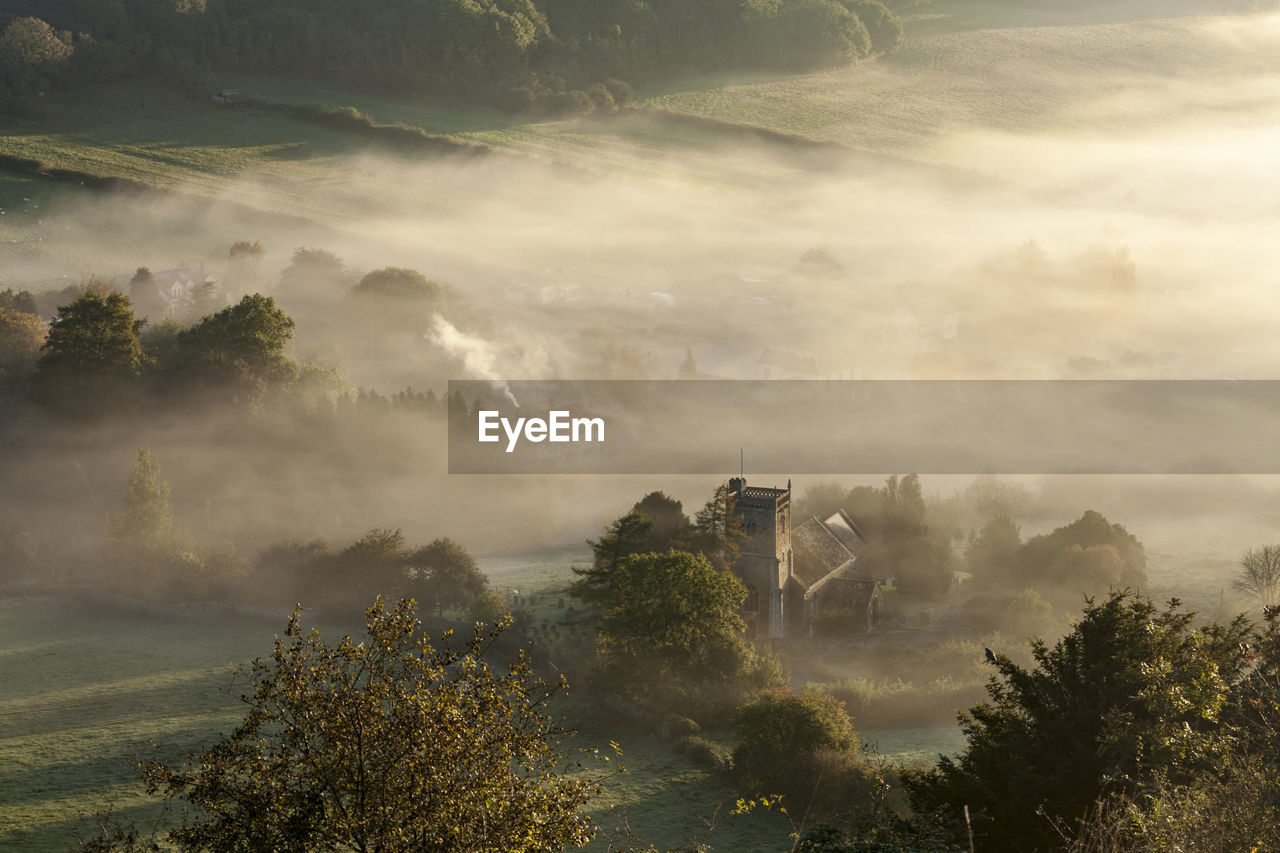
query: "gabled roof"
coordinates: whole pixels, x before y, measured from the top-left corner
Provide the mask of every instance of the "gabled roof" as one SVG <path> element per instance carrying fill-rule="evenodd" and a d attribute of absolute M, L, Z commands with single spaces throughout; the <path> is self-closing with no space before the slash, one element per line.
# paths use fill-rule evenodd
<path fill-rule="evenodd" d="M 806 590 L 832 573 L 851 566 L 856 558 L 824 523 L 814 517 L 791 529 L 791 540 L 793 559 L 793 575 Z"/>
<path fill-rule="evenodd" d="M 855 522 L 842 509 L 821 522 L 855 558 L 860 558 L 867 552 L 867 539 Z"/>

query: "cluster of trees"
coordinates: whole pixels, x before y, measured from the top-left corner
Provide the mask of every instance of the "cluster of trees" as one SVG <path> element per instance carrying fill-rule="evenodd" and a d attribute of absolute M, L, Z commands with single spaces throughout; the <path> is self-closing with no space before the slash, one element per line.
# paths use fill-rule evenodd
<path fill-rule="evenodd" d="M 1090 601 L 1075 628 L 1052 647 L 1039 640 L 1032 645 L 1035 666 L 1024 669 L 1001 655 L 993 662 L 998 674 L 988 686 L 989 701 L 960 716 L 968 745 L 956 759 L 942 758 L 934 770 L 907 777 L 917 810 L 946 812 L 958 825 L 962 806 L 968 806 L 980 848 L 992 850 L 1062 849 L 1096 815 L 1101 804 L 1123 801 L 1126 808 L 1112 812 L 1133 841 L 1145 823 L 1171 825 L 1192 815 L 1165 814 L 1171 800 L 1223 784 L 1225 775 L 1245 765 L 1276 779 L 1276 737 L 1278 638 L 1273 624 L 1257 629 L 1242 617 L 1229 625 L 1194 626 L 1193 614 L 1180 611 L 1176 600 L 1163 610 L 1129 593 L 1114 593 L 1102 602 Z M 1274 841 L 1277 800 L 1275 790 L 1250 806 L 1251 820 L 1227 832 L 1232 839 L 1261 830 Z M 1195 844 L 1158 849 L 1258 849 L 1256 836 L 1247 844 L 1205 847 Z"/>
<path fill-rule="evenodd" d="M 303 74 L 322 79 L 483 100 L 512 109 L 592 111 L 613 109 L 630 96 L 630 84 L 688 70 L 747 69 L 806 69 L 841 63 L 896 49 L 902 39 L 901 23 L 882 0 L 722 0 L 686 4 L 677 0 L 458 0 L 382 0 L 356 5 L 320 0 L 269 0 L 260 3 L 117 0 L 110 3 L 9 4 L 9 14 L 0 18 L 0 78 L 5 81 L 0 111 L 27 113 L 43 92 L 141 73 L 158 74 L 204 94 L 216 88 L 215 71 L 247 71 Z"/>
<path fill-rule="evenodd" d="M 593 683 L 656 712 L 706 720 L 724 720 L 743 699 L 781 683 L 781 670 L 773 656 L 755 651 L 742 637 L 746 627 L 739 613 L 749 591 L 731 570 L 742 536 L 727 484 L 722 484 L 691 521 L 684 513 L 681 503 L 658 491 L 645 496 L 630 511 L 612 523 L 600 539 L 590 543 L 595 554 L 592 567 L 579 570 L 569 592 L 590 606 L 598 640 Z"/>
<path fill-rule="evenodd" d="M 1019 666 L 1002 653 L 995 656 L 987 701 L 959 715 L 967 744 L 957 757 L 942 757 L 934 768 L 901 771 L 911 809 L 856 810 L 805 833 L 796 848 L 811 853 L 849 853 L 872 850 L 917 851 L 1072 851 L 1102 853 L 1179 850 L 1273 850 L 1280 841 L 1280 767 L 1275 760 L 1280 712 L 1280 635 L 1273 620 L 1258 628 L 1242 616 L 1229 625 L 1201 625 L 1175 601 L 1162 610 L 1138 595 L 1117 591 L 1101 601 L 1089 600 L 1078 623 L 1054 645 L 1034 641 L 1032 666 Z M 811 733 L 819 716 L 816 704 L 806 717 Z M 824 732 L 840 731 L 828 721 Z"/>
<path fill-rule="evenodd" d="M 332 612 L 356 611 L 375 596 L 411 598 L 442 616 L 446 610 L 469 611 L 488 620 L 507 611 L 504 602 L 488 589 L 488 580 L 465 549 L 449 538 L 438 538 L 423 547 L 409 548 L 401 530 L 373 529 L 346 547 L 336 551 L 323 540 L 279 542 L 264 549 L 254 564 L 239 556 L 231 542 L 196 547 L 189 532 L 174 516 L 171 491 L 152 452 L 139 448 L 120 507 L 106 518 L 100 558 L 107 582 L 118 590 L 137 596 L 167 600 L 236 600 L 275 604 L 321 606 Z"/>
<path fill-rule="evenodd" d="M 47 328 L 37 311 L 36 300 L 31 293 L 24 291 L 15 294 L 10 288 L 0 292 L 0 393 L 11 391 L 14 384 L 33 369 L 47 335 Z"/>
<path fill-rule="evenodd" d="M 279 543 L 264 549 L 255 566 L 255 586 L 264 600 L 276 602 L 299 602 L 337 609 L 352 609 L 378 595 L 412 598 L 424 607 L 443 615 L 446 609 L 493 615 L 493 594 L 488 591 L 488 581 L 467 551 L 454 541 L 443 537 L 415 549 L 407 546 L 401 530 L 372 529 L 349 546 L 335 552 L 324 540 Z"/>
<path fill-rule="evenodd" d="M 1115 589 L 1145 590 L 1147 584 L 1145 551 L 1140 541 L 1122 525 L 1110 522 L 1098 512 L 1090 510 L 1071 523 L 1023 541 L 1018 525 L 1008 516 L 995 516 L 970 536 L 965 551 L 965 564 L 971 573 L 975 593 L 965 604 L 965 620 L 979 630 L 1006 630 L 1025 637 L 1049 628 L 1060 613 L 1069 611 L 1086 595 L 1103 595 Z"/>
<path fill-rule="evenodd" d="M 30 398 L 57 415 L 84 420 L 136 410 L 143 402 L 154 406 L 160 399 L 186 406 L 197 401 L 259 404 L 271 396 L 302 399 L 330 398 L 350 388 L 334 371 L 311 363 L 299 364 L 284 355 L 297 324 L 272 298 L 255 292 L 217 311 L 215 298 L 196 299 L 196 313 L 189 323 L 163 318 L 151 272 L 141 267 L 131 280 L 128 297 L 109 282 L 94 280 L 73 292 L 47 326 L 38 314 L 30 293 L 0 292 L 0 392 L 14 395 L 24 381 Z M 331 308 L 339 297 L 347 299 L 338 324 L 331 309 L 316 324 L 313 337 L 340 339 L 354 327 L 361 338 L 387 340 L 398 333 L 419 338 L 426 330 L 431 313 L 443 307 L 444 288 L 412 269 L 379 268 L 352 282 L 342 262 L 324 250 L 300 249 L 283 275 L 279 297 L 318 314 L 317 304 Z"/>
<path fill-rule="evenodd" d="M 85 420 L 133 410 L 145 396 L 203 396 L 240 402 L 260 402 L 268 391 L 305 379 L 307 373 L 282 354 L 295 325 L 268 297 L 253 294 L 185 329 L 176 324 L 162 324 L 143 334 L 144 320 L 135 316 L 129 298 L 106 283 L 94 282 L 72 301 L 60 307 L 49 327 L 29 378 L 29 396 L 45 408 L 62 416 Z M 13 326 L 0 329 L 0 339 L 9 349 L 24 338 Z"/>

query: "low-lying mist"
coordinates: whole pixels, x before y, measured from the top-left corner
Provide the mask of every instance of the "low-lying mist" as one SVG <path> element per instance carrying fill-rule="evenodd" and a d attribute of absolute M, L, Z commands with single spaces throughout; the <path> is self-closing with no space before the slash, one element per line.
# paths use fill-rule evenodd
<path fill-rule="evenodd" d="M 1182 66 L 1098 69 L 1087 90 L 1111 89 L 1084 102 L 1069 98 L 1031 122 L 938 123 L 915 160 L 797 141 L 728 142 L 712 128 L 674 130 L 656 116 L 635 115 L 556 125 L 557 154 L 499 153 L 466 161 L 409 159 L 375 151 L 333 158 L 326 179 L 235 176 L 184 197 L 97 195 L 77 187 L 47 187 L 26 207 L 9 209 L 0 230 L 9 247 L 0 287 L 51 290 L 99 275 L 124 288 L 136 268 L 167 269 L 202 262 L 214 278 L 228 282 L 228 249 L 235 240 L 259 241 L 265 249 L 255 283 L 297 320 L 292 356 L 332 368 L 351 385 L 388 394 L 409 387 L 441 393 L 448 378 L 671 378 L 693 357 L 695 376 L 737 378 L 1270 378 L 1280 365 L 1270 284 L 1279 260 L 1280 177 L 1269 156 L 1280 139 L 1280 76 L 1253 69 L 1252 59 L 1280 40 L 1280 17 L 1257 17 L 1244 24 L 1205 19 L 1201 48 L 1239 59 L 1200 76 Z M 103 516 L 118 502 L 136 446 L 151 446 L 163 465 L 179 513 L 193 531 L 253 548 L 278 538 L 351 535 L 372 526 L 403 527 L 412 538 L 449 535 L 476 551 L 582 540 L 650 489 L 666 489 L 695 509 L 713 485 L 711 480 L 447 477 L 442 419 L 402 412 L 353 420 L 263 416 L 247 431 L 239 412 L 205 408 L 124 428 L 68 426 L 65 435 L 24 436 L 31 453 L 8 456 L 3 502 L 39 519 L 47 538 L 89 555 Z M 1275 511 L 1275 487 L 1241 479 L 1138 480 L 1039 486 L 1044 524 L 1063 523 L 1090 506 L 1123 523 L 1131 515 L 1183 517 Z M 445 286 L 445 302 L 396 321 L 352 309 L 350 290 L 366 272 L 383 267 L 413 268 Z M 299 248 L 323 249 L 340 259 L 343 271 L 329 280 L 280 283 Z M 725 447 L 725 475 L 735 471 L 738 447 Z"/>

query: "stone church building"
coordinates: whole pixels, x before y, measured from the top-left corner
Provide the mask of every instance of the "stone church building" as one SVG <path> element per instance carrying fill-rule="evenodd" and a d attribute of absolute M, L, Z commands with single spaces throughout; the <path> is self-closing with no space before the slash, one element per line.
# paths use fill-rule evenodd
<path fill-rule="evenodd" d="M 810 518 L 792 527 L 790 481 L 785 489 L 747 486 L 745 478 L 737 477 L 728 482 L 745 537 L 734 569 L 749 589 L 743 611 L 756 638 L 810 637 L 818 625 L 846 619 L 853 621 L 845 628 L 862 632 L 878 625 L 884 600 L 879 585 L 866 571 L 867 540 L 854 521 L 842 510 L 825 519 Z"/>

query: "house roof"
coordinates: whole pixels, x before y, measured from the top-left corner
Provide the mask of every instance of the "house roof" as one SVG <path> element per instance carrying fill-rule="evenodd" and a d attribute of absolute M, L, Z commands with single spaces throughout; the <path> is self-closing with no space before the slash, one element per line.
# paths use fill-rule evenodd
<path fill-rule="evenodd" d="M 793 559 L 793 574 L 806 590 L 832 573 L 852 565 L 856 558 L 824 523 L 815 518 L 810 519 L 792 529 L 791 540 Z"/>

